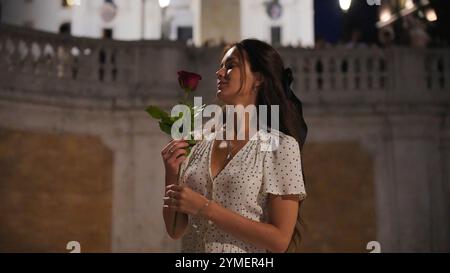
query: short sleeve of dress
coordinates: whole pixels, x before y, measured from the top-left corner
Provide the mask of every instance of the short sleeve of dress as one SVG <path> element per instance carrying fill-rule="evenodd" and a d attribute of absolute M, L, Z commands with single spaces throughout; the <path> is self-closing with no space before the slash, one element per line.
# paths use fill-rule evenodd
<path fill-rule="evenodd" d="M 302 169 L 302 165 L 300 151 L 298 142 L 293 137 L 286 135 L 279 135 L 276 142 L 278 144 L 270 151 L 262 151 L 265 155 L 263 165 L 263 181 L 262 185 L 264 193 L 269 193 L 279 195 L 298 194 L 301 201 L 306 198 L 306 194 Z"/>

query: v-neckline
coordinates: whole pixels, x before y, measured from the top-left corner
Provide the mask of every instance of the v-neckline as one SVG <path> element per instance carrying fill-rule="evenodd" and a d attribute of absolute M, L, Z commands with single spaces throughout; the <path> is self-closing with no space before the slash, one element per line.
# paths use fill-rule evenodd
<path fill-rule="evenodd" d="M 219 176 L 220 174 L 224 172 L 236 157 L 240 155 L 240 154 L 249 144 L 251 140 L 250 138 L 238 151 L 225 165 L 213 178 L 211 168 L 212 159 L 212 154 L 214 146 L 214 142 L 216 137 L 216 134 L 215 134 L 211 142 L 209 149 L 209 155 L 208 166 L 209 176 L 211 180 L 211 181 L 215 181 Z"/>

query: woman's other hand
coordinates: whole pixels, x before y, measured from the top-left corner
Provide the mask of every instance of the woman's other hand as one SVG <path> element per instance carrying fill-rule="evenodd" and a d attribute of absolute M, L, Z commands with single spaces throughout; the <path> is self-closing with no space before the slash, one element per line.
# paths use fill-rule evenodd
<path fill-rule="evenodd" d="M 206 197 L 194 191 L 185 185 L 181 185 L 171 184 L 166 187 L 166 191 L 164 199 L 164 206 L 186 214 L 195 215 L 199 212 L 199 210 L 205 206 L 208 200 Z"/>
<path fill-rule="evenodd" d="M 188 142 L 184 140 L 172 140 L 165 146 L 161 152 L 161 156 L 162 156 L 165 168 L 166 178 L 166 185 L 173 184 L 177 182 L 178 177 L 179 167 L 186 158 L 187 158 L 186 153 L 187 153 L 185 148 L 189 146 Z"/>

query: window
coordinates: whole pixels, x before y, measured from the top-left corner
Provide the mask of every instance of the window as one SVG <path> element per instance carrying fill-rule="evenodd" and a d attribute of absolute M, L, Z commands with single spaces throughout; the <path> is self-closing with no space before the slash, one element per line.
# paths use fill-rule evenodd
<path fill-rule="evenodd" d="M 277 26 L 275 27 L 271 27 L 271 41 L 272 45 L 277 45 L 277 46 L 281 44 L 281 27 Z"/>
<path fill-rule="evenodd" d="M 187 42 L 188 40 L 193 38 L 193 28 L 190 26 L 185 26 L 181 27 L 178 27 L 177 30 L 177 40 L 180 41 Z"/>
<path fill-rule="evenodd" d="M 66 34 L 70 35 L 71 33 L 71 24 L 70 22 L 66 22 L 62 24 L 61 24 L 59 28 L 59 33 L 62 34 Z"/>
<path fill-rule="evenodd" d="M 102 38 L 107 39 L 112 39 L 113 37 L 113 30 L 110 28 L 105 28 L 104 27 L 103 32 Z"/>

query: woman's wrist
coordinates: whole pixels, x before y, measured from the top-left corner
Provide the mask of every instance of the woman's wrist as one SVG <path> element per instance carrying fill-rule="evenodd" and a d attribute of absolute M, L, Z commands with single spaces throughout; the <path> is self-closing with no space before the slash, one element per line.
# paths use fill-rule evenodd
<path fill-rule="evenodd" d="M 176 178 L 178 177 L 173 177 L 166 175 L 165 180 L 165 184 L 166 188 L 167 186 L 172 184 L 176 184 L 178 179 Z"/>
<path fill-rule="evenodd" d="M 209 199 L 205 198 L 205 202 L 201 208 L 197 211 L 197 214 L 204 217 L 209 220 L 210 216 L 210 212 L 211 206 L 214 201 Z"/>

